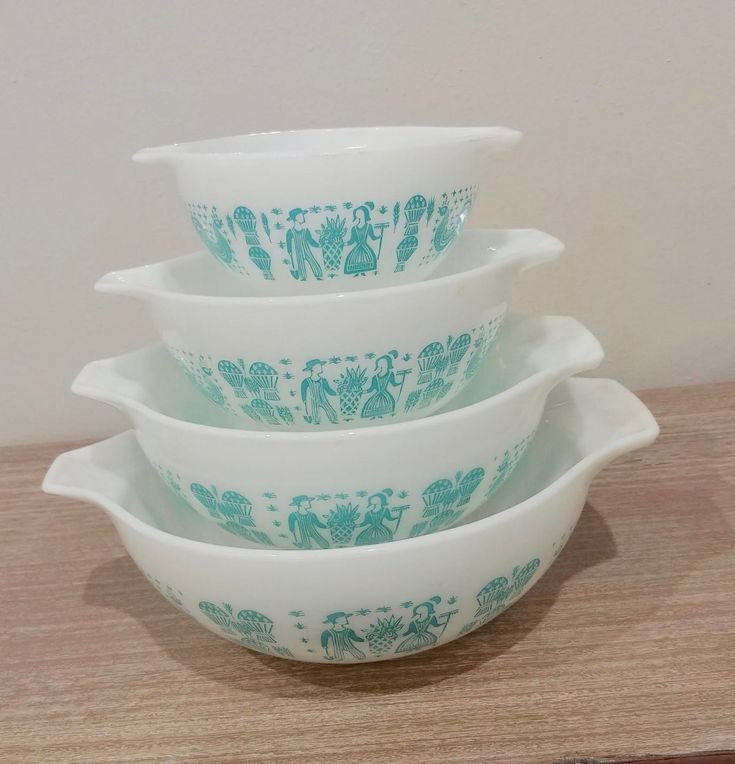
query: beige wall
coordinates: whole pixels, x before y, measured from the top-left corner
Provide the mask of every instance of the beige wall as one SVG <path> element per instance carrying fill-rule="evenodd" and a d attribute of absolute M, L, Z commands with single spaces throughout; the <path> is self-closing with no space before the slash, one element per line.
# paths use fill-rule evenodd
<path fill-rule="evenodd" d="M 576 315 L 597 333 L 609 354 L 602 371 L 634 387 L 704 382 L 735 377 L 733 330 L 734 115 L 735 3 L 730 0 L 507 0 L 244 1 L 77 0 L 0 3 L 0 70 L 2 202 L 0 208 L 3 310 L 0 443 L 102 435 L 123 421 L 103 406 L 71 397 L 67 386 L 83 362 L 136 347 L 154 336 L 136 304 L 92 292 L 93 281 L 107 270 L 171 256 L 197 246 L 165 171 L 133 165 L 128 156 L 141 146 L 241 132 L 313 126 L 404 123 L 509 124 L 526 132 L 523 147 L 497 163 L 495 176 L 474 215 L 474 225 L 542 227 L 564 239 L 569 249 L 562 264 L 529 274 L 517 292 L 518 307 Z"/>

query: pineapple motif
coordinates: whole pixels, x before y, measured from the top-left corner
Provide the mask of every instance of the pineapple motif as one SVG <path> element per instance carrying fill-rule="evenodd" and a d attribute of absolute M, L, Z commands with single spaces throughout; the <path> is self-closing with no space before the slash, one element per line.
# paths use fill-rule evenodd
<path fill-rule="evenodd" d="M 339 396 L 340 406 L 340 411 L 344 417 L 355 416 L 359 407 L 359 404 L 364 391 L 367 380 L 367 373 L 366 369 L 359 367 L 348 367 L 345 372 L 340 375 L 337 382 L 337 391 Z"/>
<path fill-rule="evenodd" d="M 371 624 L 369 630 L 366 634 L 369 649 L 372 654 L 378 656 L 390 652 L 394 643 L 398 638 L 403 627 L 403 617 L 392 615 L 388 618 L 377 618 L 375 624 Z"/>
<path fill-rule="evenodd" d="M 346 220 L 338 215 L 333 218 L 327 217 L 325 222 L 318 231 L 318 236 L 319 244 L 322 250 L 323 259 L 326 270 L 330 273 L 336 273 L 340 271 L 342 254 L 345 246 L 346 224 Z"/>
<path fill-rule="evenodd" d="M 345 504 L 337 504 L 336 509 L 330 510 L 327 519 L 327 525 L 334 545 L 338 547 L 346 546 L 350 544 L 359 516 L 358 507 L 350 503 Z"/>

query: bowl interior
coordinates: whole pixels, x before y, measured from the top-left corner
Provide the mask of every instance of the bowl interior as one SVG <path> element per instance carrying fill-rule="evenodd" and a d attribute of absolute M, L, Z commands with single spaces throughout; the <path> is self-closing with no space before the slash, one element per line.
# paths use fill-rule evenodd
<path fill-rule="evenodd" d="M 114 359 L 116 372 L 131 382 L 138 392 L 135 397 L 154 411 L 173 418 L 196 424 L 243 430 L 243 420 L 211 402 L 183 375 L 163 345 L 155 345 L 138 352 Z M 470 382 L 440 413 L 454 410 L 480 402 L 514 386 L 548 364 L 535 356 L 548 354 L 548 342 L 543 341 L 548 328 L 544 317 L 527 317 L 510 315 L 506 319 L 495 348 Z M 401 426 L 408 423 L 393 423 L 381 427 Z M 259 429 L 253 425 L 248 429 Z"/>
<path fill-rule="evenodd" d="M 247 134 L 180 144 L 175 146 L 176 152 L 192 154 L 218 154 L 303 153 L 312 154 L 358 152 L 370 150 L 402 149 L 433 146 L 445 143 L 470 139 L 481 134 L 481 128 L 388 126 L 384 127 L 369 127 L 301 130 Z"/>

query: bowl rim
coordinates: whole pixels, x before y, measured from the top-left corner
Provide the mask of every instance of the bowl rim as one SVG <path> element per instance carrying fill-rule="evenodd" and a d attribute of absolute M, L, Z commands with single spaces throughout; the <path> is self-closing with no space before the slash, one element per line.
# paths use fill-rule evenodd
<path fill-rule="evenodd" d="M 385 153 L 417 153 L 495 139 L 509 147 L 519 142 L 522 136 L 520 131 L 504 126 L 401 125 L 350 126 L 326 128 L 310 128 L 242 133 L 168 144 L 144 148 L 133 154 L 133 161 L 144 162 L 189 159 L 201 160 L 206 159 L 240 158 L 255 160 L 306 157 L 314 158 Z M 402 145 L 375 147 L 360 146 L 318 150 L 300 149 L 275 149 L 255 151 L 215 151 L 197 150 L 198 147 L 229 140 L 253 138 L 264 136 L 283 136 L 293 138 L 305 135 L 332 135 L 360 132 L 376 134 L 383 133 L 404 133 L 409 131 L 422 132 L 432 131 L 447 134 L 420 146 Z"/>
<path fill-rule="evenodd" d="M 149 405 L 128 395 L 113 393 L 103 397 L 91 390 L 81 379 L 88 368 L 98 364 L 111 364 L 132 356 L 159 353 L 165 356 L 171 364 L 175 364 L 163 342 L 154 343 L 121 355 L 92 362 L 83 368 L 71 386 L 71 391 L 78 395 L 122 406 L 137 412 L 158 425 L 180 431 L 191 431 L 254 444 L 268 442 L 277 444 L 306 442 L 312 444 L 343 443 L 354 438 L 367 439 L 390 437 L 398 430 L 409 433 L 451 425 L 454 421 L 479 415 L 479 410 L 509 405 L 511 397 L 523 395 L 528 389 L 539 388 L 547 381 L 561 380 L 574 374 L 597 368 L 604 358 L 604 349 L 594 334 L 575 318 L 570 316 L 528 315 L 510 313 L 504 317 L 504 325 L 510 318 L 522 325 L 526 322 L 537 321 L 541 324 L 568 325 L 569 334 L 589 345 L 589 351 L 572 360 L 539 370 L 507 388 L 467 405 L 415 419 L 358 427 L 316 431 L 302 430 L 274 431 L 223 427 L 187 421 L 156 410 Z M 501 336 L 505 326 L 500 329 Z"/>
<path fill-rule="evenodd" d="M 502 268 L 515 266 L 522 267 L 524 260 L 528 259 L 530 265 L 553 261 L 563 253 L 565 246 L 562 241 L 550 234 L 531 228 L 496 229 L 492 228 L 463 227 L 456 244 L 460 243 L 463 236 L 467 239 L 475 235 L 479 237 L 493 233 L 514 235 L 521 239 L 529 236 L 529 242 L 536 239 L 538 249 L 525 248 L 521 245 L 507 253 L 505 258 L 495 262 L 490 256 L 490 252 L 497 252 L 500 247 L 489 244 L 481 245 L 488 261 L 467 269 L 435 277 L 430 274 L 425 280 L 353 291 L 339 291 L 313 294 L 293 295 L 239 295 L 226 296 L 193 294 L 152 286 L 128 284 L 126 289 L 125 275 L 151 269 L 167 270 L 175 264 L 191 260 L 201 260 L 217 267 L 210 253 L 204 249 L 136 267 L 111 271 L 99 278 L 94 287 L 96 291 L 104 293 L 125 293 L 178 302 L 216 305 L 267 306 L 277 309 L 284 306 L 314 306 L 321 303 L 325 306 L 336 303 L 353 302 L 358 303 L 402 297 L 407 293 L 419 294 L 433 290 L 442 291 L 473 278 L 484 276 Z"/>
<path fill-rule="evenodd" d="M 314 550 L 299 550 L 235 547 L 187 538 L 156 528 L 140 519 L 115 501 L 92 489 L 74 489 L 62 484 L 54 484 L 53 473 L 58 461 L 67 455 L 62 453 L 52 464 L 43 481 L 42 490 L 47 493 L 88 501 L 101 507 L 131 529 L 157 543 L 221 558 L 240 558 L 253 561 L 269 557 L 276 559 L 290 559 L 297 563 L 312 560 L 317 563 L 354 556 L 397 554 L 412 548 L 453 542 L 458 543 L 465 537 L 480 532 L 486 532 L 495 526 L 513 521 L 516 517 L 534 511 L 536 505 L 580 479 L 589 471 L 602 468 L 606 462 L 626 453 L 650 444 L 659 435 L 659 427 L 652 413 L 638 397 L 617 381 L 607 378 L 577 378 L 565 381 L 571 398 L 575 389 L 604 391 L 617 397 L 621 401 L 625 398 L 633 410 L 628 416 L 629 421 L 640 421 L 640 426 L 636 431 L 614 438 L 584 456 L 561 475 L 528 498 L 495 514 L 433 533 L 383 544 Z M 129 440 L 139 449 L 138 457 L 152 470 L 142 452 L 132 428 L 101 443 L 108 443 L 114 440 Z M 93 444 L 69 453 L 88 452 L 100 444 Z"/>

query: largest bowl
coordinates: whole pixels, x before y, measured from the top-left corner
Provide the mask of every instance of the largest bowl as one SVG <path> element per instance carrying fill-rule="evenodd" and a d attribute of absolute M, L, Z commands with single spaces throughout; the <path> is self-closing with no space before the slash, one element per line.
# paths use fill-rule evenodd
<path fill-rule="evenodd" d="M 259 429 L 328 429 L 418 418 L 433 413 L 460 392 L 482 363 L 503 321 L 510 284 L 520 271 L 558 256 L 563 247 L 557 239 L 534 230 L 466 230 L 461 237 L 459 253 L 437 275 L 422 283 L 356 293 L 275 298 L 233 296 L 228 281 L 203 253 L 109 274 L 98 281 L 97 290 L 134 296 L 147 303 L 162 339 L 176 360 L 209 398 L 241 419 L 243 427 Z"/>
<path fill-rule="evenodd" d="M 429 536 L 377 546 L 312 552 L 251 550 L 228 547 L 226 534 L 191 512 L 185 512 L 152 472 L 130 433 L 59 457 L 46 476 L 44 490 L 98 503 L 113 519 L 123 543 L 137 565 L 172 603 L 208 629 L 258 651 L 304 661 L 350 663 L 397 658 L 446 643 L 488 622 L 524 594 L 546 572 L 575 526 L 593 476 L 614 457 L 652 442 L 659 429 L 642 402 L 610 380 L 568 380 L 552 394 L 542 425 L 522 467 L 472 523 Z"/>
<path fill-rule="evenodd" d="M 520 140 L 520 133 L 507 128 L 376 127 L 372 128 L 312 130 L 245 135 L 146 149 L 133 156 L 139 162 L 167 162 L 175 169 L 182 198 L 186 203 L 197 232 L 211 253 L 246 285 L 271 294 L 301 294 L 362 289 L 420 280 L 430 274 L 451 248 L 470 210 L 483 172 L 482 153 L 503 150 Z"/>

